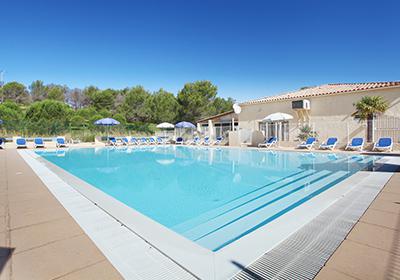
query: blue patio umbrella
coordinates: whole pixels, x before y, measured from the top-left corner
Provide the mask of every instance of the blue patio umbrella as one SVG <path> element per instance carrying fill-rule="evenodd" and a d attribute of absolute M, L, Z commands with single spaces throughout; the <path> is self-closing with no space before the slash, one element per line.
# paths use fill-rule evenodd
<path fill-rule="evenodd" d="M 182 136 L 182 129 L 196 129 L 196 126 L 193 124 L 189 122 L 183 121 L 180 122 L 175 125 L 176 126 L 174 127 L 179 129 L 179 135 Z"/>
<path fill-rule="evenodd" d="M 114 119 L 110 118 L 102 118 L 104 119 L 100 119 L 94 122 L 95 125 L 110 126 L 119 125 L 120 123 L 120 122 Z"/>
<path fill-rule="evenodd" d="M 120 124 L 120 122 L 114 119 L 110 118 L 102 118 L 104 119 L 100 119 L 94 122 L 95 125 L 104 126 L 108 127 L 118 125 Z M 107 129 L 107 142 L 109 138 L 109 129 Z"/>
<path fill-rule="evenodd" d="M 183 121 L 178 123 L 174 126 L 177 128 L 186 128 L 195 129 L 196 127 L 195 125 L 189 122 Z"/>

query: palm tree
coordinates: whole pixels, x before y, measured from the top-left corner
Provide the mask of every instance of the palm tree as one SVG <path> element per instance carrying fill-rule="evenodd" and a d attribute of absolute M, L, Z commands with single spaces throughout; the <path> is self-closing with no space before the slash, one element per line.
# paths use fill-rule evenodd
<path fill-rule="evenodd" d="M 384 113 L 388 108 L 389 106 L 386 100 L 381 96 L 364 96 L 361 100 L 352 105 L 356 107 L 356 112 L 352 116 L 360 121 L 367 121 L 367 141 L 373 141 L 373 132 L 374 128 L 373 125 L 373 121 L 376 115 Z"/>

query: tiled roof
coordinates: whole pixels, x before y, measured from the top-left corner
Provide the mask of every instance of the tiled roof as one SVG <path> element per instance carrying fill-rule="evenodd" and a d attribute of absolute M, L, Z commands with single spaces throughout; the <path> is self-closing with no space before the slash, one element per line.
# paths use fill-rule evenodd
<path fill-rule="evenodd" d="M 225 116 L 231 114 L 235 113 L 233 112 L 235 111 L 232 110 L 222 113 L 212 116 L 204 118 L 201 119 L 196 122 L 203 122 L 208 121 L 208 120 L 217 118 Z"/>
<path fill-rule="evenodd" d="M 247 101 L 240 104 L 242 105 L 247 105 L 277 101 L 292 99 L 296 99 L 303 98 L 319 96 L 334 94 L 349 93 L 353 93 L 381 88 L 400 87 L 400 81 L 394 81 L 392 82 L 380 82 L 358 83 L 349 83 L 327 84 L 319 86 L 304 89 L 275 96 L 271 96 L 253 100 Z"/>

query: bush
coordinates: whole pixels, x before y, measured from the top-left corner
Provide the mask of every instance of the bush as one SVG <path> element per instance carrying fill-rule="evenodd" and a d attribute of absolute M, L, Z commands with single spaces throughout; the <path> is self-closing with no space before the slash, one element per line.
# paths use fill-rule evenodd
<path fill-rule="evenodd" d="M 1 126 L 0 124 L 0 128 L 10 131 L 18 131 L 22 129 L 23 125 L 22 121 L 24 116 L 22 111 L 20 107 L 14 102 L 10 101 L 7 101 L 1 104 L 0 105 L 0 119 L 3 120 L 3 124 Z"/>
<path fill-rule="evenodd" d="M 62 102 L 53 100 L 46 100 L 33 103 L 28 108 L 25 116 L 26 126 L 29 132 L 38 134 L 49 135 L 54 135 L 63 132 L 68 129 L 69 125 L 69 121 L 72 115 L 73 111 L 69 106 Z"/>
<path fill-rule="evenodd" d="M 135 122 L 133 123 L 128 123 L 125 125 L 125 129 L 129 131 L 135 131 L 140 133 L 149 134 L 154 134 L 155 132 L 155 128 L 156 128 L 155 124 L 146 123 L 142 122 Z"/>
<path fill-rule="evenodd" d="M 318 137 L 318 133 L 315 131 L 313 131 L 311 126 L 307 124 L 300 128 L 300 132 L 298 136 L 298 137 L 301 141 L 305 141 L 310 137 Z"/>
<path fill-rule="evenodd" d="M 83 142 L 95 142 L 95 134 L 87 134 L 83 136 L 80 140 Z"/>

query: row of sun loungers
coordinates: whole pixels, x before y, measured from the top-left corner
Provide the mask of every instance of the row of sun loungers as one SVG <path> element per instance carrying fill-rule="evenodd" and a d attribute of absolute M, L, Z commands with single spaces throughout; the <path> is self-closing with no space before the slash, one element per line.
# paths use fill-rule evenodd
<path fill-rule="evenodd" d="M 388 152 L 392 151 L 393 146 L 393 142 L 392 138 L 388 137 L 383 137 L 378 139 L 378 141 L 374 143 L 373 151 L 388 151 Z M 363 151 L 364 146 L 365 142 L 363 138 L 359 137 L 355 137 L 346 145 L 345 150 Z M 334 150 L 339 140 L 335 137 L 329 137 L 326 141 L 319 145 L 319 149 Z M 297 146 L 297 148 L 302 149 L 306 149 L 311 150 L 315 145 L 317 141 L 315 137 L 309 137 L 308 139 Z M 264 147 L 269 148 L 277 144 L 277 137 L 271 137 L 265 140 L 265 142 L 258 145 L 260 147 Z"/>
<path fill-rule="evenodd" d="M 132 145 L 159 145 L 168 143 L 163 138 L 159 137 L 143 137 L 139 138 L 133 137 L 121 137 L 119 140 L 115 137 L 108 137 L 108 144 L 112 146 L 119 146 L 123 145 L 127 146 Z M 221 137 L 217 137 L 215 141 L 211 141 L 210 137 L 204 137 L 204 139 L 200 139 L 200 137 L 195 137 L 191 140 L 184 141 L 183 137 L 177 137 L 174 144 L 183 145 L 207 145 L 205 146 L 212 145 L 220 145 L 224 139 Z"/>
<path fill-rule="evenodd" d="M 165 140 L 160 137 L 143 137 L 139 138 L 133 137 L 122 137 L 119 139 L 114 138 L 116 137 L 109 137 L 108 140 L 108 144 L 112 146 L 119 146 L 123 145 L 127 146 L 132 145 L 150 145 L 165 144 Z"/>
<path fill-rule="evenodd" d="M 215 141 L 213 141 L 207 136 L 202 139 L 201 138 L 196 136 L 191 140 L 189 140 L 185 142 L 182 137 L 178 137 L 175 142 L 177 144 L 179 144 L 184 145 L 182 144 L 191 145 L 202 145 L 206 146 L 217 145 L 221 145 L 223 140 L 223 137 L 217 137 Z"/>
<path fill-rule="evenodd" d="M 27 142 L 26 138 L 22 137 L 18 137 L 15 141 L 16 148 L 28 148 Z M 40 148 L 45 148 L 45 143 L 42 137 L 37 137 L 33 139 L 33 145 L 35 149 Z M 67 145 L 64 137 L 57 137 L 55 141 L 56 141 L 56 147 L 58 148 L 67 147 Z M 3 149 L 4 149 L 5 145 L 5 140 L 2 138 L 0 138 L 0 148 Z"/>
<path fill-rule="evenodd" d="M 393 142 L 392 138 L 388 137 L 382 137 L 375 142 L 372 150 L 375 151 L 388 151 L 388 152 L 392 151 L 393 146 Z M 359 137 L 355 137 L 346 145 L 345 150 L 362 151 L 364 147 L 365 142 L 363 138 Z M 338 139 L 333 137 L 327 139 L 327 141 L 323 143 L 318 147 L 321 149 L 327 149 L 331 150 L 335 149 Z M 304 148 L 311 149 L 316 141 L 315 137 L 310 137 L 303 143 L 298 146 L 300 148 Z"/>
<path fill-rule="evenodd" d="M 131 145 L 155 145 L 166 144 L 166 141 L 160 137 L 143 137 L 139 138 L 133 137 L 122 137 L 118 143 L 116 137 L 109 137 L 108 141 L 109 145 L 115 146 L 124 145 L 126 146 Z M 175 143 L 179 145 L 203 145 L 207 146 L 214 145 L 219 145 L 223 142 L 223 137 L 217 137 L 215 141 L 211 141 L 209 136 L 202 139 L 199 137 L 195 137 L 191 140 L 186 141 L 181 137 L 177 137 Z M 392 151 L 393 145 L 393 140 L 389 137 L 382 137 L 375 142 L 372 151 Z M 362 151 L 365 143 L 364 139 L 360 137 L 354 138 L 346 145 L 345 150 Z M 338 142 L 337 137 L 329 137 L 326 141 L 319 145 L 319 149 L 334 150 Z M 310 150 L 315 146 L 317 141 L 315 137 L 309 137 L 307 140 L 299 144 L 297 148 Z M 277 144 L 277 137 L 270 137 L 257 146 L 260 147 L 271 148 Z M 33 139 L 34 148 L 45 148 L 45 143 L 42 137 L 38 137 Z M 17 148 L 27 148 L 27 143 L 26 139 L 22 137 L 18 137 L 15 142 Z M 56 148 L 68 147 L 64 137 L 56 137 Z M 0 148 L 4 148 L 4 139 L 0 138 Z"/>

